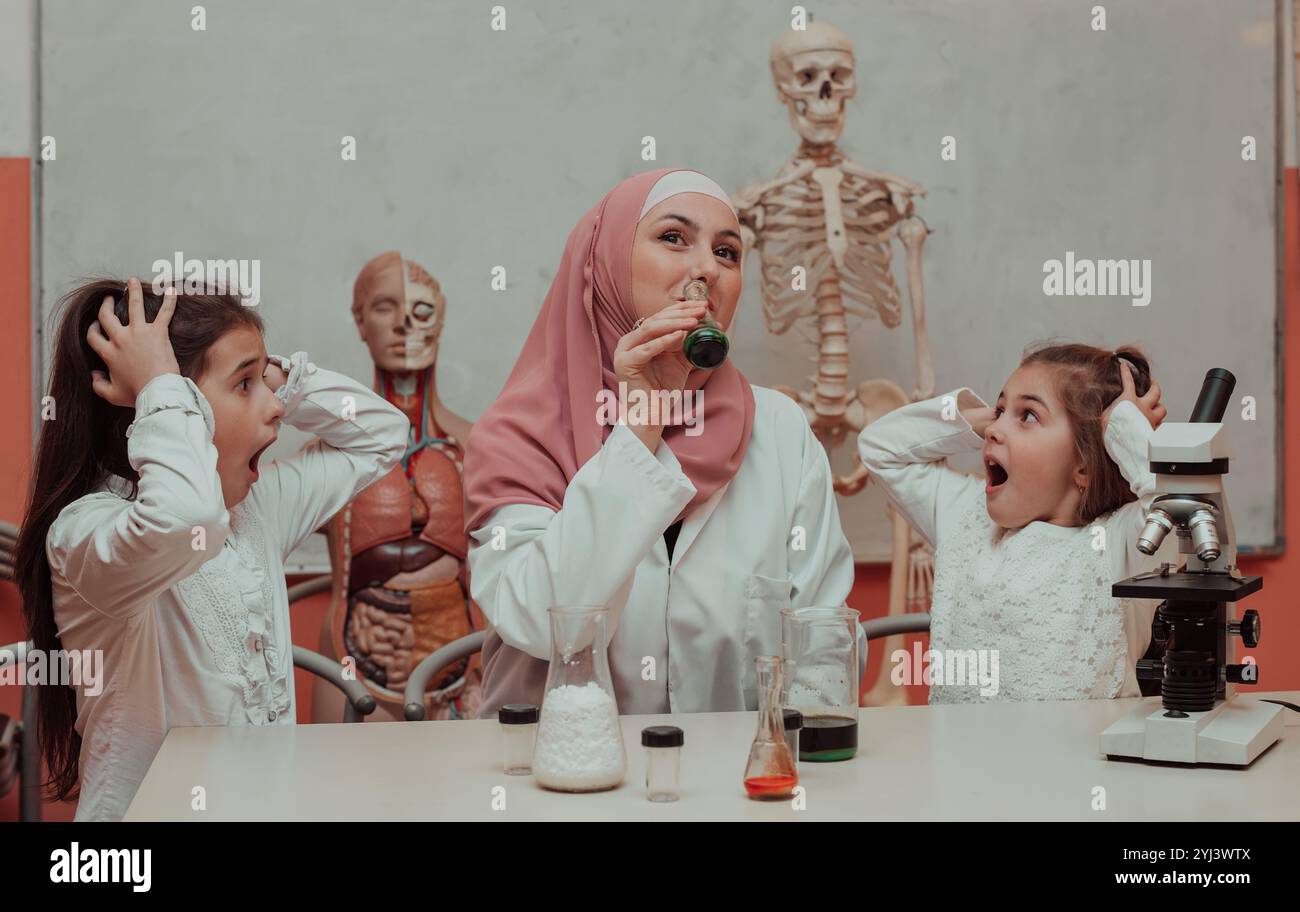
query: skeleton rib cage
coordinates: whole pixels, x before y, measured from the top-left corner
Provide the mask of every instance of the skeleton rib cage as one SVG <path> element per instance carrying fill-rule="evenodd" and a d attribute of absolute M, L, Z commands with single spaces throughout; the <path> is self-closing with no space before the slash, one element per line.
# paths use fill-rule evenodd
<path fill-rule="evenodd" d="M 867 318 L 877 317 L 887 329 L 901 324 L 902 310 L 899 289 L 892 271 L 894 230 L 898 223 L 913 214 L 912 198 L 907 194 L 893 194 L 886 182 L 846 174 L 839 193 L 847 242 L 841 268 L 836 269 L 828 245 L 822 186 L 810 178 L 791 182 L 762 202 L 761 228 L 755 231 L 755 247 L 759 255 L 765 322 L 773 334 L 784 334 L 795 321 L 816 316 L 818 309 L 817 290 L 825 278 L 837 278 L 844 312 Z M 799 265 L 806 269 L 806 285 L 800 290 L 791 289 L 793 269 Z M 894 200 L 901 196 L 906 208 L 901 212 Z"/>

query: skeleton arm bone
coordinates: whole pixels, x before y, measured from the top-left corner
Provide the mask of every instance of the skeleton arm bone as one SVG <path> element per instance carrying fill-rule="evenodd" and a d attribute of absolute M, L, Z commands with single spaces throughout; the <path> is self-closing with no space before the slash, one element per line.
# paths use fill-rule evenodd
<path fill-rule="evenodd" d="M 922 265 L 922 250 L 928 231 L 920 217 L 912 216 L 899 224 L 898 232 L 907 256 L 908 292 L 912 312 L 917 366 L 917 386 L 912 392 L 912 401 L 922 401 L 933 397 L 935 380 L 928 340 Z"/>

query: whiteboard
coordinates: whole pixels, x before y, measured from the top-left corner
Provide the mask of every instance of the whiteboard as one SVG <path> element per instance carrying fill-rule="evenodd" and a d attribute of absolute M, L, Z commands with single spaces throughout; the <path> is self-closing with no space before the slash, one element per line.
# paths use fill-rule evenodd
<path fill-rule="evenodd" d="M 797 145 L 767 68 L 770 44 L 790 23 L 790 3 L 597 0 L 507 4 L 506 30 L 490 29 L 491 5 L 477 2 L 260 3 L 250 0 L 206 4 L 206 30 L 192 30 L 191 4 L 129 0 L 108 4 L 47 0 L 42 4 L 40 132 L 57 139 L 57 159 L 41 164 L 42 301 L 46 310 L 83 275 L 138 273 L 173 255 L 260 260 L 261 305 L 271 351 L 308 350 L 315 361 L 369 382 L 371 367 L 348 314 L 352 279 L 368 257 L 394 247 L 431 270 L 449 300 L 437 380 L 445 403 L 472 420 L 496 397 L 545 295 L 568 233 L 584 211 L 624 176 L 656 166 L 694 166 L 733 190 L 772 178 Z M 1107 346 L 1133 341 L 1148 350 L 1173 421 L 1186 418 L 1207 368 L 1228 367 L 1257 405 L 1257 420 L 1228 419 L 1237 452 L 1227 484 L 1242 551 L 1276 549 L 1280 540 L 1275 9 L 1272 0 L 1110 3 L 1105 32 L 1092 29 L 1090 3 L 989 0 L 979 2 L 818 2 L 813 13 L 845 31 L 855 43 L 858 80 L 840 147 L 861 166 L 904 176 L 927 189 L 917 208 L 932 231 L 924 250 L 928 324 L 939 393 L 966 384 L 991 401 L 1029 343 L 1049 335 Z M 753 261 L 733 334 L 733 356 L 755 383 L 807 386 L 809 343 L 766 331 Z M 1152 299 L 1145 308 L 1121 298 L 1046 297 L 1042 263 L 1069 250 L 1081 257 L 1151 259 Z M 914 373 L 910 317 L 897 330 L 862 321 L 851 333 L 850 381 L 888 376 L 910 391 Z M 839 505 L 858 560 L 886 559 L 888 532 L 879 493 L 872 489 Z M 833 456 L 837 472 L 852 469 L 851 444 Z M 942 137 L 956 138 L 957 160 L 940 160 Z M 1257 160 L 1242 161 L 1242 137 L 1256 139 Z M 356 138 L 356 161 L 339 154 L 346 135 Z M 507 289 L 489 287 L 496 266 L 506 268 Z M 656 161 L 641 159 L 645 136 L 655 137 Z M 286 433 L 278 451 L 301 443 Z"/>

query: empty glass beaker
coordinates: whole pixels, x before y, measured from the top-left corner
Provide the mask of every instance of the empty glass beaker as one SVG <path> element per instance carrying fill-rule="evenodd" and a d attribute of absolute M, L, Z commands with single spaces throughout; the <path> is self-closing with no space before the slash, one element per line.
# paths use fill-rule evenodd
<path fill-rule="evenodd" d="M 622 782 L 626 768 L 626 755 L 607 655 L 607 609 L 598 607 L 556 607 L 550 609 L 551 657 L 533 759 L 533 776 L 540 785 L 554 790 L 581 792 L 613 788 Z"/>
<path fill-rule="evenodd" d="M 799 736 L 799 759 L 806 761 L 832 761 L 849 759 L 856 755 L 859 693 L 858 664 L 858 612 L 844 606 L 838 607 L 782 608 L 782 648 L 786 677 L 782 705 L 799 710 L 804 717 Z"/>

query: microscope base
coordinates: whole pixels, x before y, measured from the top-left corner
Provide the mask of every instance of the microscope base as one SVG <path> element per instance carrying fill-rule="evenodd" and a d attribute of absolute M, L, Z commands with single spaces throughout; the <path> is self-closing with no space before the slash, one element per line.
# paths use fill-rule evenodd
<path fill-rule="evenodd" d="M 1189 714 L 1184 718 L 1167 718 L 1159 696 L 1143 700 L 1136 710 L 1112 724 L 1100 736 L 1101 752 L 1109 758 L 1130 758 L 1173 763 L 1247 766 L 1261 753 L 1281 737 L 1283 728 L 1282 706 L 1237 697 L 1218 703 L 1211 711 Z"/>

